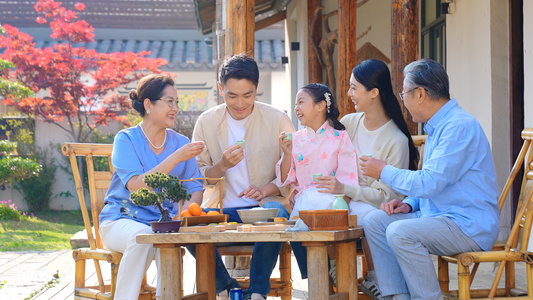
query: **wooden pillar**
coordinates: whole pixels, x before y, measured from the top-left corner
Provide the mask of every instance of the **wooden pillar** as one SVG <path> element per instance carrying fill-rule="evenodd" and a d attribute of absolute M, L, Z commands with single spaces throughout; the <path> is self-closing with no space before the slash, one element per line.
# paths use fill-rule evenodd
<path fill-rule="evenodd" d="M 356 12 L 357 2 L 349 0 L 338 0 L 338 54 L 337 58 L 338 74 L 337 94 L 336 95 L 338 100 L 340 113 L 341 117 L 347 114 L 355 111 L 353 104 L 347 95 L 347 91 L 349 87 L 349 82 L 351 74 L 351 70 L 355 67 L 356 63 Z"/>
<path fill-rule="evenodd" d="M 254 55 L 255 29 L 255 0 L 227 0 L 226 5 L 225 55 L 239 54 L 244 52 L 253 57 Z"/>
<path fill-rule="evenodd" d="M 391 40 L 391 72 L 393 88 L 396 96 L 403 88 L 403 68 L 409 63 L 418 59 L 418 46 L 419 42 L 418 25 L 418 0 L 393 0 L 392 5 Z M 403 111 L 404 116 L 411 134 L 418 134 L 418 125 L 412 121 L 412 117 L 404 106 L 402 101 L 398 98 Z"/>
<path fill-rule="evenodd" d="M 322 37 L 322 12 L 316 13 L 320 6 L 320 0 L 308 0 L 307 5 L 308 29 L 308 61 L 309 79 L 309 83 L 322 83 L 323 78 L 322 75 L 322 68 L 320 63 L 320 59 L 314 46 L 313 41 L 314 40 L 317 46 L 320 42 Z M 313 19 L 316 20 L 313 29 Z M 314 36 L 312 33 L 314 28 Z"/>

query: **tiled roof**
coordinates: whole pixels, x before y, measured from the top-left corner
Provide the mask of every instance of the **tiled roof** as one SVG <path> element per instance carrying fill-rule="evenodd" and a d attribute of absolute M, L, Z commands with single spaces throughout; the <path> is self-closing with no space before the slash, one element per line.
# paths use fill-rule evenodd
<path fill-rule="evenodd" d="M 171 71 L 210 71 L 214 70 L 213 59 L 213 51 L 212 47 L 202 40 L 164 40 L 102 39 L 89 43 L 81 43 L 74 45 L 77 47 L 85 47 L 89 49 L 94 49 L 100 53 L 125 52 L 133 52 L 138 53 L 142 51 L 151 51 L 150 58 L 162 58 L 168 61 L 168 64 L 161 69 Z M 255 58 L 258 63 L 259 68 L 263 70 L 284 70 L 281 61 L 281 57 L 285 55 L 285 48 L 283 40 L 276 39 L 272 40 L 255 40 Z M 55 43 L 54 41 L 36 40 L 36 47 L 40 48 L 51 47 Z"/>

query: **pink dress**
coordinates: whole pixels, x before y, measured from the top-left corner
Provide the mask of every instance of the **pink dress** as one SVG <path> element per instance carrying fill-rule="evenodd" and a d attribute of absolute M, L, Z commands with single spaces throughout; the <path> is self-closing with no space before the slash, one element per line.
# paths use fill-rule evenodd
<path fill-rule="evenodd" d="M 316 192 L 316 185 L 313 180 L 313 174 L 321 173 L 325 176 L 329 175 L 334 176 L 343 184 L 358 185 L 357 164 L 357 158 L 353 145 L 347 132 L 335 129 L 326 121 L 315 133 L 310 127 L 293 133 L 292 164 L 287 178 L 285 182 L 281 182 L 281 163 L 283 156 L 278 162 L 276 166 L 276 184 L 281 187 L 291 184 L 298 192 L 296 196 L 296 203 L 291 216 L 294 215 L 294 210 L 309 209 L 327 209 L 335 199 L 331 194 L 319 193 Z M 306 190 L 309 190 L 307 194 L 314 198 L 320 197 L 320 200 L 313 200 L 323 202 L 322 206 L 315 203 L 301 203 L 306 199 L 311 199 L 307 196 L 301 197 Z M 324 198 L 330 196 L 328 200 Z"/>

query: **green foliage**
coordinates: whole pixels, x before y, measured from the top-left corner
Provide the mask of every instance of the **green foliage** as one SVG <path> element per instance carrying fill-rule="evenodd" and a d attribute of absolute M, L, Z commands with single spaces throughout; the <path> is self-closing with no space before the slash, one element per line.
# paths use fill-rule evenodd
<path fill-rule="evenodd" d="M 2 184 L 9 180 L 15 179 L 28 178 L 37 174 L 41 171 L 41 167 L 36 161 L 32 159 L 12 156 L 8 153 L 2 153 L 0 160 L 0 184 Z M 2 147 L 6 149 L 13 149 L 17 145 L 13 143 L 8 141 L 2 141 Z"/>
<path fill-rule="evenodd" d="M 34 93 L 27 87 L 23 85 L 18 82 L 14 82 L 10 81 L 0 78 L 0 95 L 3 96 L 11 95 L 15 98 L 31 97 Z M 0 59 L 0 72 L 15 67 L 12 62 Z"/>
<path fill-rule="evenodd" d="M 13 200 L 2 200 L 4 201 L 0 201 L 0 221 L 16 220 L 20 220 L 22 218 L 22 214 L 20 213 L 15 205 L 12 201 Z"/>
<path fill-rule="evenodd" d="M 22 193 L 25 201 L 28 205 L 30 211 L 40 211 L 49 209 L 49 205 L 52 194 L 52 186 L 55 180 L 57 166 L 48 149 L 44 150 L 39 148 L 35 153 L 34 157 L 42 166 L 42 171 L 36 176 L 25 179 L 19 180 L 15 186 L 16 189 Z"/>
<path fill-rule="evenodd" d="M 146 188 L 142 188 L 137 191 L 130 194 L 130 198 L 134 204 L 143 206 L 156 205 L 160 210 L 163 216 L 163 221 L 166 221 L 164 217 L 166 215 L 166 211 L 162 208 L 161 204 L 167 199 L 171 202 L 176 202 L 189 200 L 191 196 L 180 182 L 178 178 L 172 175 L 168 175 L 161 172 L 157 172 L 146 175 L 143 180 L 147 186 L 155 190 L 154 192 Z"/>
<path fill-rule="evenodd" d="M 16 149 L 17 145 L 18 144 L 5 140 L 1 140 L 0 143 L 0 152 L 4 152 L 8 153 L 12 152 Z"/>
<path fill-rule="evenodd" d="M 29 156 L 33 155 L 34 149 L 34 135 L 35 129 L 34 122 L 33 118 L 17 116 L 8 116 L 0 119 L 5 121 L 5 124 L 0 124 L 0 129 L 4 130 L 11 141 L 17 141 L 17 152 L 21 155 L 25 155 Z"/>

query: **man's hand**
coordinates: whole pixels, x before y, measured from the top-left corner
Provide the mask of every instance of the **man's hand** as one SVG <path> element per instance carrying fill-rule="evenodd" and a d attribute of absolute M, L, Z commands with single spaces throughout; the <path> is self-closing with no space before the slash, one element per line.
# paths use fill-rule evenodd
<path fill-rule="evenodd" d="M 318 176 L 316 182 L 318 191 L 322 193 L 339 194 L 343 194 L 344 192 L 344 184 L 340 183 L 335 176 Z"/>
<path fill-rule="evenodd" d="M 393 200 L 387 203 L 385 203 L 381 204 L 381 209 L 385 211 L 388 215 L 395 214 L 404 213 L 402 214 L 410 213 L 412 209 L 412 207 L 408 204 L 401 201 L 397 199 L 393 199 Z"/>
<path fill-rule="evenodd" d="M 221 168 L 224 172 L 228 169 L 233 167 L 239 163 L 243 158 L 244 160 L 244 150 L 240 144 L 236 144 L 227 148 L 223 153 L 222 157 L 219 161 L 218 164 L 220 164 Z"/>
<path fill-rule="evenodd" d="M 366 156 L 361 156 L 360 159 L 360 163 L 362 174 L 376 179 L 380 179 L 381 173 L 383 169 L 387 164 L 383 161 L 382 160 Z"/>
<path fill-rule="evenodd" d="M 239 197 L 244 197 L 250 199 L 254 199 L 259 202 L 260 201 L 266 197 L 279 195 L 280 193 L 279 189 L 274 183 L 270 183 L 263 186 L 259 187 L 258 187 L 252 184 L 246 189 L 239 194 Z"/>
<path fill-rule="evenodd" d="M 259 202 L 261 200 L 265 197 L 266 197 L 266 193 L 263 189 L 259 188 L 254 185 L 250 185 L 248 188 L 241 192 L 238 196 L 240 197 L 244 197 L 250 199 L 254 199 Z"/>

